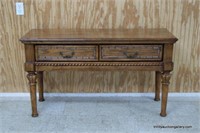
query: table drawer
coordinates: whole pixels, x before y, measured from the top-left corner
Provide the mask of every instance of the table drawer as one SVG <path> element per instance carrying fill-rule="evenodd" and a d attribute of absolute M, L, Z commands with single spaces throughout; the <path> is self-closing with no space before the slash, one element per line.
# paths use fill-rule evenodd
<path fill-rule="evenodd" d="M 75 45 L 71 46 L 59 45 L 38 45 L 35 47 L 36 53 L 36 61 L 97 61 L 98 59 L 98 46 L 92 45 L 94 46 L 88 46 L 86 45 L 82 46 Z"/>
<path fill-rule="evenodd" d="M 100 60 L 105 61 L 141 61 L 158 61 L 162 60 L 162 45 L 101 45 L 100 48 Z"/>

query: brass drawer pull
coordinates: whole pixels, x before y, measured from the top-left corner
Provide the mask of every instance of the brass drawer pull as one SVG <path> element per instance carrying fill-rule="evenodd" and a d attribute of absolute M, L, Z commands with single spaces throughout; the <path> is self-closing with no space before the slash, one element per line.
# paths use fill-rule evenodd
<path fill-rule="evenodd" d="M 131 53 L 127 52 L 123 52 L 126 57 L 132 59 L 137 57 L 138 56 L 138 52 Z"/>
<path fill-rule="evenodd" d="M 63 52 L 59 52 L 60 55 L 64 58 L 72 58 L 74 56 L 75 52 L 68 52 L 67 55 L 66 54 L 65 56 Z"/>

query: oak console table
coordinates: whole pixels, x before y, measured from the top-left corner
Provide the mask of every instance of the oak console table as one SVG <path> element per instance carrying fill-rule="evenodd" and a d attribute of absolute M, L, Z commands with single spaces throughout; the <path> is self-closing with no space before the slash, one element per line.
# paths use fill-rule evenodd
<path fill-rule="evenodd" d="M 149 71 L 155 71 L 155 101 L 160 101 L 160 85 L 162 84 L 161 116 L 166 116 L 166 111 L 170 73 L 173 69 L 172 54 L 173 56 L 173 45 L 178 39 L 170 33 L 167 29 L 140 29 L 126 30 L 118 29 L 112 30 L 104 29 L 88 30 L 84 29 L 80 30 L 64 29 L 33 29 L 20 39 L 21 42 L 25 44 L 25 57 L 26 55 L 25 69 L 28 73 L 27 77 L 29 81 L 32 107 L 32 117 L 38 117 L 36 97 L 36 81 L 38 78 L 39 101 L 44 101 L 43 92 L 43 71 L 75 69 L 76 70 L 117 70 L 115 71 L 122 70 Z"/>

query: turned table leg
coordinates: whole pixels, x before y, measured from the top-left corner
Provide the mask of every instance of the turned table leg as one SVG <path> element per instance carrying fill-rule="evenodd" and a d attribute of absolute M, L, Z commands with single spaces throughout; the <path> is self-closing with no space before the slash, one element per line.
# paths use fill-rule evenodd
<path fill-rule="evenodd" d="M 37 117 L 38 116 L 37 107 L 36 92 L 36 76 L 35 72 L 28 72 L 27 79 L 28 77 L 30 88 L 30 94 L 31 98 L 32 112 L 32 117 Z"/>
<path fill-rule="evenodd" d="M 169 81 L 171 76 L 169 72 L 163 72 L 161 78 L 162 76 L 162 98 L 161 107 L 161 111 L 160 115 L 163 117 L 164 117 L 168 114 L 166 114 L 167 103 L 168 93 L 169 85 Z"/>
<path fill-rule="evenodd" d="M 44 98 L 43 91 L 43 72 L 39 72 L 37 73 L 38 75 L 38 83 L 39 97 L 39 101 L 41 102 L 45 100 Z"/>
<path fill-rule="evenodd" d="M 156 101 L 160 101 L 160 90 L 161 76 L 161 72 L 157 71 L 156 70 L 155 77 L 155 96 L 154 100 Z"/>

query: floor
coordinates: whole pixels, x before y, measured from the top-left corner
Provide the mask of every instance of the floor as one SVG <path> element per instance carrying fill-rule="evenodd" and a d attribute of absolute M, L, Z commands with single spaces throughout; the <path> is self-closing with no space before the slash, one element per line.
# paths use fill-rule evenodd
<path fill-rule="evenodd" d="M 29 97 L 0 97 L 0 133 L 200 133 L 200 97 L 171 97 L 169 95 L 167 112 L 168 113 L 167 117 L 159 117 L 160 109 L 160 101 L 158 102 L 153 101 L 153 97 L 149 96 L 133 97 L 135 96 L 118 96 L 106 97 L 102 96 L 80 97 L 75 96 L 71 97 L 65 97 L 45 96 L 45 102 L 38 102 L 38 107 L 39 117 L 34 118 L 30 117 L 31 109 Z"/>

